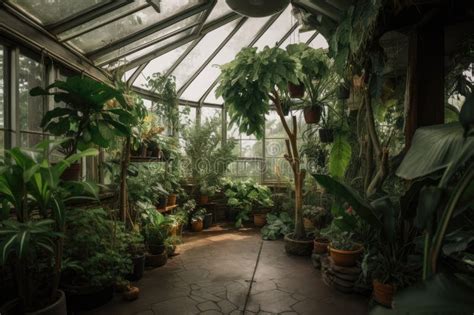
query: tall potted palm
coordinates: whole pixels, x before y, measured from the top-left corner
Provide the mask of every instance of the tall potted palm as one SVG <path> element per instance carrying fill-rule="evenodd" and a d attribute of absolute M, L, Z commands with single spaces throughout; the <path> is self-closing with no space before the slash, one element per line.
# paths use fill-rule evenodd
<path fill-rule="evenodd" d="M 248 134 L 255 134 L 257 138 L 262 138 L 264 133 L 265 115 L 269 113 L 270 107 L 272 102 L 280 119 L 288 138 L 286 140 L 287 153 L 284 157 L 290 163 L 293 174 L 295 189 L 295 228 L 293 232 L 285 236 L 287 252 L 292 254 L 309 255 L 312 249 L 312 241 L 307 238 L 303 223 L 302 208 L 302 188 L 306 172 L 302 167 L 297 142 L 297 118 L 288 111 L 282 100 L 287 89 L 288 81 L 298 85 L 301 72 L 301 64 L 297 58 L 291 56 L 283 49 L 266 47 L 258 53 L 256 48 L 246 48 L 239 52 L 233 61 L 221 67 L 222 71 L 216 94 L 223 97 L 232 123 L 236 123 L 239 127 L 240 132 Z M 285 113 L 290 114 L 290 122 L 286 120 Z"/>
<path fill-rule="evenodd" d="M 53 96 L 56 102 L 66 104 L 62 107 L 57 107 L 47 112 L 42 119 L 41 127 L 55 136 L 68 138 L 61 145 L 60 150 L 67 158 L 80 151 L 95 146 L 106 148 L 113 142 L 115 137 L 125 137 L 131 135 L 131 126 L 136 125 L 136 118 L 127 110 L 131 108 L 120 91 L 105 84 L 86 77 L 83 78 L 76 76 L 67 78 L 65 82 L 59 80 L 44 89 L 40 87 L 33 88 L 30 92 L 30 96 Z M 66 179 L 77 180 L 80 175 L 80 164 L 75 162 L 65 172 Z"/>
<path fill-rule="evenodd" d="M 66 305 L 64 293 L 58 289 L 62 262 L 65 221 L 65 203 L 70 200 L 88 195 L 97 198 L 97 190 L 94 184 L 83 182 L 65 182 L 61 180 L 61 175 L 74 162 L 84 157 L 98 154 L 96 149 L 88 149 L 68 157 L 53 165 L 48 162 L 47 158 L 50 152 L 59 144 L 46 141 L 39 144 L 33 149 L 14 148 L 5 152 L 11 161 L 2 167 L 0 173 L 0 196 L 3 202 L 0 218 L 0 265 L 14 264 L 19 298 L 17 305 L 23 312 L 32 312 L 36 314 L 66 314 Z"/>

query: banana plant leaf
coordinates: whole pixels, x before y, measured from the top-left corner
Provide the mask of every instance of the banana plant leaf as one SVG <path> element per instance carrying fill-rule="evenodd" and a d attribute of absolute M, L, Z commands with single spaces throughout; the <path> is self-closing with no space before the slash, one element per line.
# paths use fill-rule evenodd
<path fill-rule="evenodd" d="M 444 169 L 448 166 L 451 161 L 460 154 L 465 146 L 470 146 L 474 145 L 474 141 L 473 137 L 465 139 L 463 136 L 464 130 L 460 123 L 456 122 L 448 124 L 431 126 L 419 128 L 415 133 L 412 144 L 401 164 L 396 172 L 396 175 L 407 180 L 411 180 L 425 176 Z"/>

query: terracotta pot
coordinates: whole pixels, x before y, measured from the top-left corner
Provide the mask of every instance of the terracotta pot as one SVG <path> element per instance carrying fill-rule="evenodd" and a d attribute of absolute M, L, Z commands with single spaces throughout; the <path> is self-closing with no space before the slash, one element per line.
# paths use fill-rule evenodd
<path fill-rule="evenodd" d="M 316 238 L 314 241 L 314 245 L 313 252 L 317 254 L 324 254 L 328 252 L 328 246 L 330 242 L 328 239 L 322 238 Z"/>
<path fill-rule="evenodd" d="M 299 256 L 310 256 L 312 252 L 313 246 L 313 240 L 309 239 L 307 240 L 299 240 L 293 239 L 293 233 L 292 233 L 285 235 L 284 239 L 285 243 L 285 250 L 287 254 Z"/>
<path fill-rule="evenodd" d="M 176 205 L 177 201 L 177 195 L 175 194 L 171 194 L 168 196 L 167 205 L 168 206 L 172 206 Z"/>
<path fill-rule="evenodd" d="M 79 181 L 81 176 L 82 167 L 80 163 L 73 163 L 67 168 L 65 170 L 60 177 L 63 181 Z"/>
<path fill-rule="evenodd" d="M 330 253 L 330 255 L 336 265 L 339 266 L 348 267 L 355 266 L 357 261 L 361 255 L 363 251 L 363 249 L 362 245 L 358 244 L 357 245 L 358 249 L 350 251 L 335 249 L 331 247 L 331 245 L 328 246 Z"/>
<path fill-rule="evenodd" d="M 308 218 L 304 218 L 303 221 L 305 230 L 313 230 L 315 227 L 314 223 L 309 219 Z"/>
<path fill-rule="evenodd" d="M 266 218 L 266 214 L 264 213 L 262 214 L 254 214 L 254 225 L 257 227 L 261 227 L 265 226 L 267 222 Z"/>
<path fill-rule="evenodd" d="M 289 94 L 291 98 L 303 98 L 305 91 L 305 87 L 303 83 L 301 83 L 298 85 L 292 84 L 294 83 L 289 82 L 288 84 L 288 88 Z"/>
<path fill-rule="evenodd" d="M 147 254 L 146 256 L 145 265 L 153 268 L 160 267 L 166 264 L 168 258 L 167 253 L 165 250 L 164 252 L 158 255 Z"/>
<path fill-rule="evenodd" d="M 58 295 L 58 299 L 52 304 L 42 309 L 32 312 L 28 312 L 24 314 L 28 315 L 67 315 L 66 297 L 64 292 L 58 289 L 57 293 Z"/>
<path fill-rule="evenodd" d="M 318 130 L 319 134 L 320 140 L 322 143 L 332 143 L 334 140 L 334 134 L 333 129 L 327 129 L 323 128 Z"/>
<path fill-rule="evenodd" d="M 200 195 L 199 201 L 199 205 L 207 205 L 209 201 L 209 196 L 207 195 Z"/>
<path fill-rule="evenodd" d="M 373 296 L 376 302 L 383 305 L 387 307 L 391 307 L 396 288 L 393 284 L 384 284 L 376 279 L 374 280 L 373 281 Z"/>
<path fill-rule="evenodd" d="M 192 221 L 192 231 L 195 232 L 201 232 L 203 229 L 203 221 L 201 220 L 196 220 Z"/>
<path fill-rule="evenodd" d="M 137 299 L 138 299 L 140 291 L 138 287 L 130 286 L 127 291 L 125 291 L 122 295 L 123 300 L 128 301 L 133 301 Z"/>
<path fill-rule="evenodd" d="M 309 124 L 318 124 L 321 118 L 322 109 L 320 106 L 316 106 L 314 107 L 305 107 L 304 110 L 304 118 L 306 123 Z"/>

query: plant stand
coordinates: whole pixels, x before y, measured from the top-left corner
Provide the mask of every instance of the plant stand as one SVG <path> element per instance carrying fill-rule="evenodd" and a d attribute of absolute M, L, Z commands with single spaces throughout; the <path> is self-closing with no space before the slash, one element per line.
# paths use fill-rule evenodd
<path fill-rule="evenodd" d="M 334 288 L 339 291 L 345 293 L 353 293 L 357 292 L 356 287 L 356 283 L 359 278 L 362 271 L 360 267 L 356 266 L 352 267 L 343 267 L 335 265 L 331 257 L 330 257 L 326 256 L 321 256 L 321 262 L 322 274 L 323 282 L 327 285 Z"/>

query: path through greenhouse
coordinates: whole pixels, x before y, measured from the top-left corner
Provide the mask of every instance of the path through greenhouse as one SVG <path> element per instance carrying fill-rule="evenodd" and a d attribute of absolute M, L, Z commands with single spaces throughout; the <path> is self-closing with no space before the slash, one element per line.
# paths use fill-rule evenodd
<path fill-rule="evenodd" d="M 312 267 L 308 257 L 289 256 L 285 253 L 283 241 L 262 241 L 257 229 L 228 229 L 219 226 L 199 234 L 189 234 L 184 237 L 184 243 L 177 248 L 178 255 L 169 260 L 166 266 L 146 272 L 139 286 L 141 290 L 140 298 L 133 303 L 125 302 L 118 298 L 87 315 L 123 314 L 158 315 L 175 314 L 233 314 L 322 314 L 327 315 L 348 313 L 352 315 L 367 314 L 367 299 L 361 296 L 340 293 L 324 284 L 319 271 Z"/>

